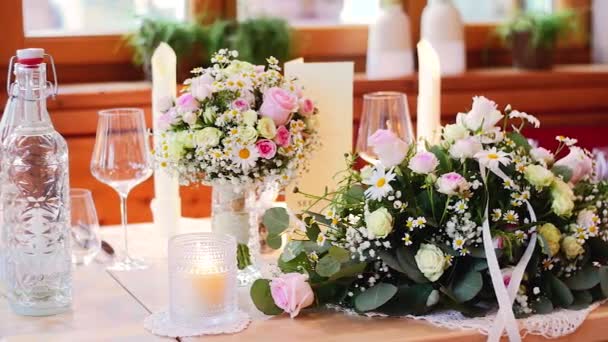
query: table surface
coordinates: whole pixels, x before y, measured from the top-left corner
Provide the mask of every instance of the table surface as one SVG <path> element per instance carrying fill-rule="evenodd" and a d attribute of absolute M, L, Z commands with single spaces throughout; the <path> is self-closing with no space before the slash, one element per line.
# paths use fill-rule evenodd
<path fill-rule="evenodd" d="M 102 264 L 75 267 L 74 276 L 74 303 L 72 312 L 46 317 L 25 317 L 12 314 L 4 296 L 0 292 L 0 342 L 31 341 L 176 341 L 172 339 L 156 337 L 144 330 L 142 322 L 149 314 L 166 308 L 168 295 L 168 280 L 166 269 L 166 238 L 150 224 L 138 224 L 129 226 L 130 249 L 133 255 L 146 258 L 151 267 L 147 270 L 124 272 L 107 272 Z M 421 341 L 446 341 L 455 342 L 484 341 L 486 337 L 471 331 L 456 331 L 434 327 L 424 322 L 393 318 L 370 318 L 349 316 L 337 313 L 306 313 L 293 320 L 285 316 L 253 321 L 248 329 L 239 334 L 180 339 L 187 342 L 202 341 L 218 342 L 231 341 L 271 341 L 276 340 L 299 341 Z M 606 341 L 606 325 L 608 321 L 608 303 L 594 311 L 576 332 L 558 341 Z M 102 237 L 116 248 L 121 248 L 122 231 L 116 227 L 106 227 L 102 229 Z M 180 226 L 181 231 L 209 230 L 209 220 L 197 220 L 183 220 Z M 240 306 L 252 305 L 245 294 L 240 297 Z M 543 337 L 527 336 L 524 341 L 541 341 Z"/>

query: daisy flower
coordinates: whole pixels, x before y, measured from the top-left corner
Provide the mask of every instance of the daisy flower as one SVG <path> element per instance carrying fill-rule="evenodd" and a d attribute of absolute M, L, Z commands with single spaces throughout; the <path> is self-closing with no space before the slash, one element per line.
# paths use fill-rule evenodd
<path fill-rule="evenodd" d="M 468 208 L 466 201 L 462 200 L 459 200 L 454 206 L 455 211 L 458 213 L 463 214 Z"/>
<path fill-rule="evenodd" d="M 325 235 L 323 233 L 319 233 L 316 240 L 318 246 L 323 246 L 326 240 L 326 239 Z"/>
<path fill-rule="evenodd" d="M 424 228 L 426 223 L 427 222 L 425 217 L 418 217 L 414 222 L 414 227 L 419 228 Z"/>
<path fill-rule="evenodd" d="M 503 217 L 506 222 L 510 224 L 517 224 L 519 220 L 519 215 L 512 210 L 510 210 L 506 212 Z"/>
<path fill-rule="evenodd" d="M 446 256 L 445 254 L 444 260 L 445 258 L 445 262 L 448 266 L 452 266 L 453 262 L 453 256 L 448 254 Z"/>
<path fill-rule="evenodd" d="M 492 221 L 496 222 L 500 220 L 502 216 L 502 212 L 501 209 L 493 209 L 493 211 L 491 215 Z"/>
<path fill-rule="evenodd" d="M 520 112 L 516 110 L 514 110 L 509 114 L 509 118 L 513 119 L 514 118 L 520 118 L 527 121 L 536 128 L 540 128 L 540 123 L 539 119 L 532 115 L 528 114 L 524 112 Z"/>
<path fill-rule="evenodd" d="M 509 165 L 511 161 L 509 158 L 510 154 L 502 151 L 497 150 L 494 146 L 488 150 L 484 150 L 475 154 L 475 158 L 479 161 L 480 164 L 490 169 L 497 169 L 501 165 L 505 166 Z"/>
<path fill-rule="evenodd" d="M 256 145 L 237 145 L 233 150 L 232 159 L 233 163 L 239 166 L 244 170 L 249 170 L 250 168 L 255 166 L 256 162 L 259 157 L 259 154 L 255 146 Z"/>
<path fill-rule="evenodd" d="M 542 262 L 542 266 L 544 270 L 552 270 L 554 266 L 554 259 L 552 258 L 545 258 Z"/>
<path fill-rule="evenodd" d="M 593 237 L 597 236 L 598 232 L 599 232 L 598 227 L 596 225 L 592 225 L 587 228 L 587 232 L 589 235 L 589 236 Z"/>
<path fill-rule="evenodd" d="M 466 240 L 460 236 L 456 236 L 453 241 L 452 243 L 452 247 L 456 250 L 460 250 L 464 247 Z"/>
<path fill-rule="evenodd" d="M 411 240 L 410 234 L 406 233 L 402 239 L 402 242 L 403 240 L 405 246 L 410 246 L 413 242 Z"/>
<path fill-rule="evenodd" d="M 578 141 L 579 140 L 563 136 L 559 135 L 561 136 L 556 136 L 556 140 L 561 143 L 563 143 L 567 146 L 571 146 L 575 145 Z"/>
<path fill-rule="evenodd" d="M 523 232 L 524 231 L 518 230 L 514 232 L 515 238 L 521 243 L 525 241 L 526 237 L 525 233 Z"/>
<path fill-rule="evenodd" d="M 406 226 L 410 231 L 413 230 L 415 222 L 413 218 L 411 217 L 409 217 L 406 222 Z"/>
<path fill-rule="evenodd" d="M 387 172 L 382 165 L 377 165 L 372 172 L 372 173 L 368 179 L 363 180 L 363 183 L 370 186 L 365 192 L 365 196 L 370 199 L 375 200 L 381 200 L 390 193 L 393 189 L 389 183 L 396 178 L 392 168 Z"/>

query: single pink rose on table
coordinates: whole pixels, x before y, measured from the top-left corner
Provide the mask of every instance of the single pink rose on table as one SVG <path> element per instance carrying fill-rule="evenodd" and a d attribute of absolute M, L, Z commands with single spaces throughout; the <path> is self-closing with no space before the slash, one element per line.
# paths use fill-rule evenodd
<path fill-rule="evenodd" d="M 281 147 L 285 147 L 289 146 L 290 142 L 291 134 L 288 129 L 284 126 L 280 126 L 277 130 L 275 138 L 276 143 Z"/>
<path fill-rule="evenodd" d="M 572 171 L 572 176 L 569 183 L 576 184 L 580 180 L 586 176 L 591 174 L 593 170 L 593 161 L 582 148 L 576 146 L 572 146 L 568 155 L 554 163 L 555 166 L 562 166 L 566 167 Z"/>
<path fill-rule="evenodd" d="M 469 189 L 470 185 L 465 178 L 461 175 L 455 172 L 451 172 L 442 175 L 437 179 L 436 184 L 437 191 L 446 195 L 451 196 L 461 194 Z"/>
<path fill-rule="evenodd" d="M 423 151 L 424 152 L 419 152 L 409 161 L 408 168 L 414 172 L 420 174 L 426 174 L 434 172 L 436 168 L 439 164 L 437 157 L 431 152 Z"/>
<path fill-rule="evenodd" d="M 295 318 L 299 314 L 300 310 L 313 304 L 314 300 L 314 293 L 311 287 L 307 281 L 307 276 L 299 273 L 288 273 L 273 279 L 270 284 L 271 295 L 276 306 L 283 310 L 290 315 L 291 318 Z"/>
<path fill-rule="evenodd" d="M 298 101 L 299 107 L 298 112 L 302 115 L 306 117 L 311 116 L 314 112 L 314 104 L 312 100 L 308 98 L 302 98 Z"/>
<path fill-rule="evenodd" d="M 273 158 L 276 154 L 277 148 L 276 144 L 272 141 L 268 139 L 262 139 L 256 143 L 256 147 L 261 158 L 268 159 L 269 159 Z"/>
<path fill-rule="evenodd" d="M 176 102 L 178 108 L 180 112 L 192 112 L 198 110 L 199 103 L 198 102 L 191 93 L 185 93 L 178 97 L 178 98 Z"/>
<path fill-rule="evenodd" d="M 298 101 L 297 96 L 284 89 L 276 87 L 272 87 L 265 92 L 263 96 L 263 102 L 259 110 L 261 116 L 270 118 L 274 121 L 275 125 L 280 126 L 286 124 L 292 113 L 296 111 L 298 106 Z"/>
<path fill-rule="evenodd" d="M 232 102 L 231 107 L 233 109 L 235 109 L 242 112 L 247 110 L 250 109 L 250 106 L 248 101 L 244 98 L 238 98 Z"/>
<path fill-rule="evenodd" d="M 372 147 L 374 152 L 378 157 L 381 163 L 388 168 L 398 165 L 405 159 L 408 149 L 408 144 L 402 140 L 393 132 L 389 130 L 379 129 L 368 138 L 368 144 Z"/>

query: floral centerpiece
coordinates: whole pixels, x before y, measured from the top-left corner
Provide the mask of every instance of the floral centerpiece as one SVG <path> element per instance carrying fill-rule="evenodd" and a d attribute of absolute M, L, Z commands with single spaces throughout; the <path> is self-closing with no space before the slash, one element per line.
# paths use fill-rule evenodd
<path fill-rule="evenodd" d="M 468 316 L 484 315 L 498 308 L 508 331 L 515 318 L 548 313 L 559 308 L 581 308 L 606 297 L 608 291 L 608 183 L 594 180 L 593 163 L 588 152 L 576 146 L 573 138 L 557 137 L 560 146 L 553 152 L 541 147 L 533 147 L 521 133 L 526 125 L 539 126 L 541 122 L 531 115 L 506 108 L 502 114 L 493 101 L 477 96 L 469 113 L 458 113 L 457 122 L 443 128 L 441 142 L 435 146 L 408 146 L 390 131 L 380 130 L 369 138 L 380 161 L 357 171 L 353 169 L 354 157 L 349 158 L 350 167 L 336 192 L 311 197 L 327 203 L 323 212 L 305 212 L 289 227 L 289 216 L 280 208 L 271 208 L 264 216 L 264 221 L 273 235 L 289 234 L 290 240 L 277 263 L 285 274 L 275 279 L 259 279 L 252 287 L 251 294 L 256 306 L 267 314 L 288 313 L 295 317 L 303 307 L 331 304 L 363 313 L 370 312 L 399 316 L 412 314 L 417 315 L 449 309 L 458 311 Z M 568 150 L 569 154 L 558 160 L 554 159 Z"/>
<path fill-rule="evenodd" d="M 185 81 L 182 93 L 175 102 L 166 101 L 159 120 L 161 140 L 156 152 L 160 166 L 178 175 L 182 184 L 204 184 L 213 186 L 213 230 L 234 235 L 239 243 L 239 268 L 244 269 L 252 264 L 251 258 L 259 247 L 255 237 L 257 233 L 257 220 L 255 216 L 255 189 L 270 183 L 284 185 L 303 169 L 308 156 L 317 142 L 315 138 L 317 109 L 312 100 L 305 96 L 302 88 L 295 80 L 282 77 L 277 59 L 271 57 L 267 59 L 268 66 L 255 65 L 235 59 L 238 55 L 236 51 L 222 49 L 212 57 L 212 66 L 206 69 L 198 68 L 192 71 L 193 77 Z"/>

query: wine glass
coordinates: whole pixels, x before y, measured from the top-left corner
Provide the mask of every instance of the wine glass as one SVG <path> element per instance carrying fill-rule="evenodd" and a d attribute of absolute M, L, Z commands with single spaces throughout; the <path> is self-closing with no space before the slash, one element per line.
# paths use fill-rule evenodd
<path fill-rule="evenodd" d="M 86 189 L 74 188 L 70 189 L 71 211 L 71 230 L 72 262 L 78 265 L 88 265 L 95 257 L 101 249 L 101 239 L 99 233 L 99 222 L 92 196 L 90 191 Z"/>
<path fill-rule="evenodd" d="M 109 270 L 130 270 L 143 269 L 147 267 L 143 260 L 130 257 L 128 250 L 127 223 L 127 197 L 130 191 L 137 185 L 141 183 L 152 175 L 152 162 L 151 153 L 149 149 L 143 110 L 130 108 L 119 108 L 100 111 L 95 143 L 90 168 L 94 177 L 113 188 L 120 196 L 121 222 L 124 233 L 124 253 L 123 257 L 110 266 Z"/>
<path fill-rule="evenodd" d="M 409 112 L 406 94 L 398 92 L 373 92 L 363 96 L 363 106 L 362 115 L 357 138 L 356 150 L 362 159 L 373 164 L 377 162 L 377 158 L 368 140 L 370 136 L 380 129 L 386 129 L 392 131 L 401 139 L 411 145 L 415 140 L 412 124 Z"/>

